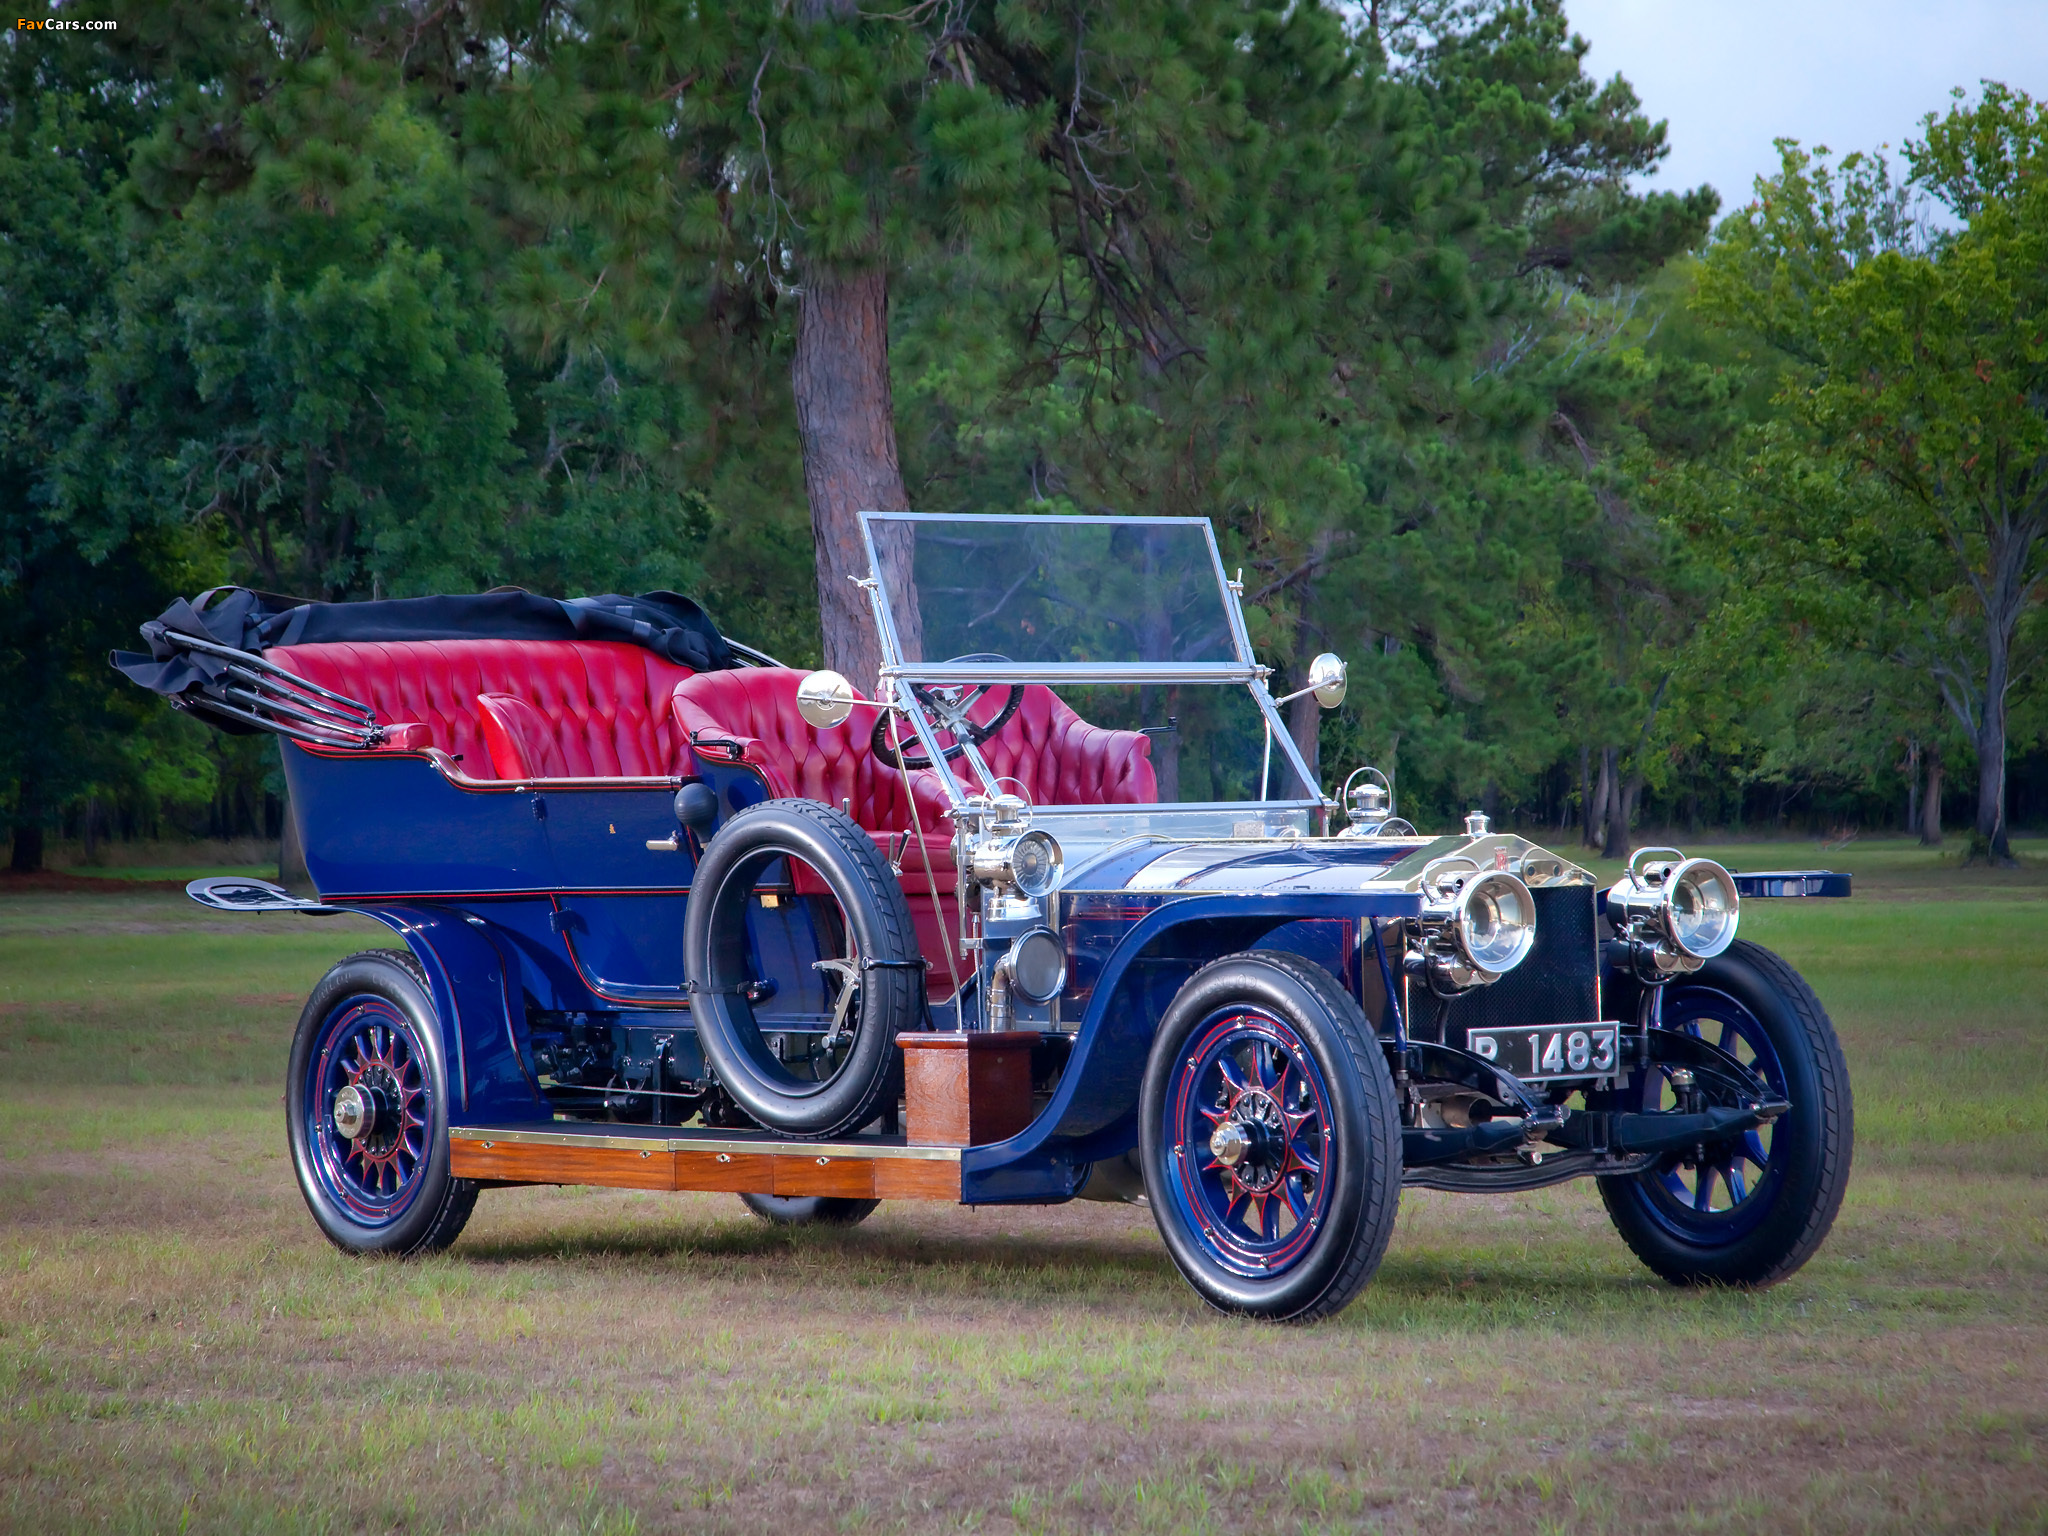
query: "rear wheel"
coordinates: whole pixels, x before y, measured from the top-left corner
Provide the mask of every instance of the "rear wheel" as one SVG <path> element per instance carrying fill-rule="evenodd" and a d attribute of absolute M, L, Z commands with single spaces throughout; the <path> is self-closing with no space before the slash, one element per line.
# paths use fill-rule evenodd
<path fill-rule="evenodd" d="M 1324 969 L 1292 956 L 1254 951 L 1216 961 L 1188 980 L 1162 1019 L 1152 1050 L 1140 1102 L 1140 1151 L 1151 1208 L 1171 1257 L 1202 1297 L 1220 1310 L 1273 1320 L 1311 1320 L 1338 1312 L 1374 1274 L 1396 1221 L 1402 1167 L 1398 1106 L 1384 1059 L 1357 1003 Z"/>
<path fill-rule="evenodd" d="M 740 1196 L 744 1204 L 756 1215 L 776 1226 L 800 1226 L 813 1225 L 851 1227 L 863 1221 L 879 1207 L 879 1200 L 842 1197 L 779 1197 L 770 1195 L 747 1193 Z"/>
<path fill-rule="evenodd" d="M 1846 1064 L 1827 1013 L 1803 979 L 1777 955 L 1755 944 L 1740 941 L 1689 978 L 1669 984 L 1662 1004 L 1663 1028 L 1694 1035 L 1742 1061 L 1793 1107 L 1762 1127 L 1702 1147 L 1665 1155 L 1641 1174 L 1599 1180 L 1602 1197 L 1624 1241 L 1651 1270 L 1675 1284 L 1769 1285 L 1795 1272 L 1811 1257 L 1829 1232 L 1846 1190 L 1853 1149 L 1853 1106 Z M 1629 1090 L 1645 1111 L 1670 1110 L 1676 1101 L 1667 1069 L 1652 1066 L 1632 1079 Z"/>
<path fill-rule="evenodd" d="M 425 976 L 411 953 L 377 949 L 346 958 L 326 973 L 305 1005 L 291 1051 L 286 1094 L 289 1147 L 298 1181 L 313 1217 L 330 1240 L 346 1251 L 415 1254 L 437 1251 L 453 1242 L 472 1213 L 478 1191 L 474 1182 L 451 1177 L 448 1129 L 448 1080 L 439 1027 Z"/>

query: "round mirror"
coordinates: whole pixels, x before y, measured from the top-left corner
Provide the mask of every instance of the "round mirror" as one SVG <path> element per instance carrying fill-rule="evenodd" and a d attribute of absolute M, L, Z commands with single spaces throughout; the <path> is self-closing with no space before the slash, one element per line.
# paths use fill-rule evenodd
<path fill-rule="evenodd" d="M 798 686 L 796 698 L 798 711 L 803 720 L 816 729 L 829 729 L 843 724 L 850 716 L 858 696 L 846 678 L 834 671 L 820 670 L 808 674 Z"/>
<path fill-rule="evenodd" d="M 1322 709 L 1333 709 L 1343 704 L 1347 689 L 1347 667 L 1342 658 L 1333 653 L 1321 653 L 1312 660 L 1309 671 L 1309 685 Z"/>

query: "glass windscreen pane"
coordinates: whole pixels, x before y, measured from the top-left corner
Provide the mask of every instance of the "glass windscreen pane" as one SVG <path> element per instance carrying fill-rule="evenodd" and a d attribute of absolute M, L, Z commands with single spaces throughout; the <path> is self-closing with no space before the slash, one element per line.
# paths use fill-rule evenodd
<path fill-rule="evenodd" d="M 1128 764 L 1130 748 L 1141 746 L 1150 770 L 1150 787 L 1118 766 L 1104 781 L 1114 780 L 1116 800 L 1105 807 L 1110 816 L 1134 814 L 1140 807 L 1258 802 L 1264 772 L 1267 802 L 1319 799 L 1316 789 L 1304 784 L 1276 738 L 1268 766 L 1265 721 L 1248 688 L 1240 684 L 1023 684 L 1019 709 L 980 748 L 1005 790 L 1019 792 L 1034 805 L 1072 803 L 1076 782 L 1091 782 L 1090 762 Z M 1013 685 L 997 684 L 985 688 L 938 686 L 941 697 L 972 697 L 967 717 L 983 725 L 993 724 L 1012 704 Z M 1105 739 L 1105 732 L 1142 733 L 1143 744 Z M 970 791 L 980 783 L 963 760 L 957 764 Z M 935 732 L 941 749 L 952 746 L 953 736 L 942 730 Z M 1056 771 L 1063 757 L 1070 772 Z"/>
<path fill-rule="evenodd" d="M 1078 521 L 985 518 L 905 519 L 870 519 L 884 591 L 905 662 L 936 663 L 973 655 L 1041 665 L 1164 663 L 1226 665 L 1238 662 L 1225 594 L 1204 524 L 1122 519 Z"/>
<path fill-rule="evenodd" d="M 1160 805 L 1259 801 L 1266 746 L 1265 720 L 1247 689 L 1240 685 L 1062 685 L 1054 690 L 1061 701 L 1089 724 L 1116 730 L 1141 730 L 1149 737 L 1151 763 Z M 1303 785 L 1282 747 L 1275 741 L 1266 773 L 1266 799 L 1276 801 L 1316 798 L 1316 791 Z"/>

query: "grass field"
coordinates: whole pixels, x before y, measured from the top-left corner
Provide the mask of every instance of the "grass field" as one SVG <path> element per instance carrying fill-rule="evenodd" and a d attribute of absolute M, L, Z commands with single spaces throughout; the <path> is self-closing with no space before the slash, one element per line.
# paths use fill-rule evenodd
<path fill-rule="evenodd" d="M 218 918 L 160 890 L 0 898 L 0 1528 L 28 1531 L 944 1531 L 2041 1531 L 2048 1523 L 2048 904 L 2048 869 L 1966 870 L 1900 843 L 1821 853 L 1810 844 L 1724 849 L 1740 867 L 1834 865 L 1859 872 L 1859 900 L 1751 906 L 1743 929 L 1805 969 L 1842 1031 L 1857 1095 L 1857 1166 L 1836 1232 L 1806 1271 L 1766 1294 L 1676 1292 L 1633 1263 L 1585 1184 L 1502 1200 L 1410 1192 L 1381 1276 L 1340 1319 L 1306 1330 L 1249 1326 L 1206 1313 L 1169 1265 L 1144 1210 L 1090 1205 L 1016 1210 L 889 1206 L 852 1234 L 785 1234 L 760 1226 L 731 1198 L 553 1190 L 489 1192 L 454 1250 L 428 1263 L 353 1262 L 321 1241 L 301 1205 L 284 1152 L 279 1087 L 300 999 L 334 956 L 382 939 L 357 919 Z"/>

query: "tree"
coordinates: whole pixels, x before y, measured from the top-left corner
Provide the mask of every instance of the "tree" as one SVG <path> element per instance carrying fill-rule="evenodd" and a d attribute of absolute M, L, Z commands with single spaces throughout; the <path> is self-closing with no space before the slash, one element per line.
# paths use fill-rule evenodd
<path fill-rule="evenodd" d="M 143 784 L 169 799 L 204 800 L 213 786 L 201 732 L 149 710 L 104 667 L 105 651 L 131 641 L 136 619 L 163 606 L 175 581 L 191 576 L 190 549 L 159 535 L 82 550 L 61 517 L 56 469 L 60 449 L 89 407 L 90 358 L 110 308 L 109 287 L 120 258 L 117 189 L 129 147 L 148 126 L 152 96 L 80 39 L 14 32 L 0 61 L 0 316 L 0 722 L 0 787 L 12 826 L 12 868 L 25 873 L 42 867 L 45 830 L 68 800 Z"/>
<path fill-rule="evenodd" d="M 143 16 L 123 47 L 159 71 L 171 100 L 137 154 L 127 191 L 138 212 L 118 285 L 117 321 L 93 360 L 93 403 L 68 452 L 62 500 L 80 538 L 109 547 L 132 529 L 170 520 L 221 539 L 232 571 L 261 586 L 327 599 L 528 582 L 552 590 L 697 585 L 709 516 L 676 443 L 694 414 L 687 393 L 593 347 L 538 358 L 515 345 L 493 298 L 507 255 L 442 123 L 414 108 L 391 72 L 343 47 L 278 51 L 279 36 L 236 7 L 196 8 L 186 17 Z"/>
<path fill-rule="evenodd" d="M 1707 262 L 1701 302 L 1724 323 L 1759 334 L 1793 363 L 1787 396 L 1800 437 L 1779 433 L 1761 443 L 1751 478 L 1760 527 L 1801 565 L 1860 583 L 1882 601 L 1896 659 L 1930 677 L 1974 746 L 1978 765 L 1974 850 L 1999 862 L 2011 861 L 2005 793 L 2010 695 L 2035 659 L 2020 647 L 2024 622 L 2040 598 L 2048 549 L 2048 281 L 2048 113 L 2023 94 L 1990 84 L 1979 101 L 1926 120 L 1925 138 L 1907 147 L 1911 184 L 1929 189 L 1961 224 L 1953 233 L 1917 231 L 1883 160 L 1849 156 L 1838 172 L 1787 143 L 1782 174 L 1760 186 L 1761 197 L 1724 227 Z"/>

